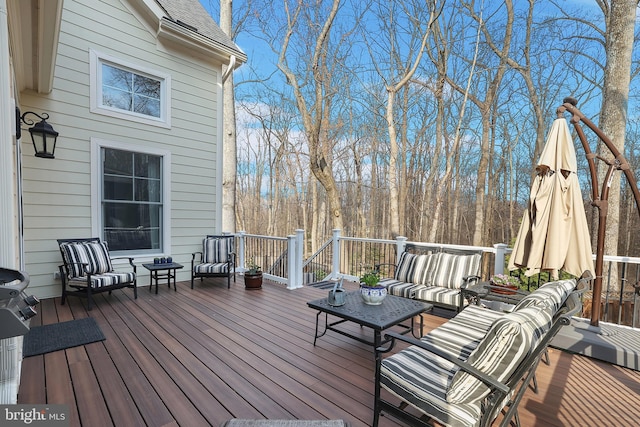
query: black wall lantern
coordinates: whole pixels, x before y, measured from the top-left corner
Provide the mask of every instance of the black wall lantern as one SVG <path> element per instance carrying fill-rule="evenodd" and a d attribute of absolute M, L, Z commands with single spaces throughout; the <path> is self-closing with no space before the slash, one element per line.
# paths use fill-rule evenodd
<path fill-rule="evenodd" d="M 21 115 L 20 114 L 20 110 L 16 107 L 16 119 L 17 123 L 16 132 L 16 138 L 21 139 L 21 130 L 20 126 L 21 122 L 29 126 L 33 126 L 28 129 L 29 130 L 35 151 L 35 156 L 37 157 L 53 159 L 58 134 L 49 123 L 45 122 L 50 116 L 46 113 L 39 115 L 33 112 L 28 111 Z M 33 119 L 25 118 L 29 113 L 39 118 L 40 122 L 36 123 Z"/>

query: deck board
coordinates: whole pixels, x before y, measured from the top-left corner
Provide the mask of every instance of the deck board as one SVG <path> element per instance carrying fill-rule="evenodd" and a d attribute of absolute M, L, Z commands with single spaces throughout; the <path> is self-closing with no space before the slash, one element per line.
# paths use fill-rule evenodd
<path fill-rule="evenodd" d="M 24 359 L 18 403 L 65 403 L 70 405 L 71 426 L 218 426 L 230 418 L 309 419 L 345 419 L 355 427 L 369 426 L 372 420 L 374 361 L 371 347 L 330 331 L 313 345 L 316 314 L 305 302 L 326 296 L 327 291 L 310 287 L 291 291 L 278 284 L 265 284 L 260 291 L 245 291 L 241 278 L 229 290 L 223 278 L 198 281 L 192 291 L 188 282 L 178 283 L 178 292 L 161 287 L 157 295 L 141 287 L 137 301 L 128 289 L 97 296 L 95 308 L 90 312 L 85 311 L 85 301 L 72 297 L 64 307 L 58 299 L 44 300 L 32 325 L 53 323 L 90 316 L 96 319 L 106 337 L 105 341 Z M 640 373 L 550 348 L 551 365 L 540 364 L 537 374 L 540 392 L 536 395 L 529 389 L 519 407 L 522 426 L 555 426 L 636 425 L 635 404 L 640 394 Z M 425 331 L 447 321 L 445 317 L 425 315 Z M 351 333 L 371 337 L 370 329 L 348 323 L 343 326 Z M 381 417 L 380 427 L 392 427 L 402 425 L 389 417 Z"/>

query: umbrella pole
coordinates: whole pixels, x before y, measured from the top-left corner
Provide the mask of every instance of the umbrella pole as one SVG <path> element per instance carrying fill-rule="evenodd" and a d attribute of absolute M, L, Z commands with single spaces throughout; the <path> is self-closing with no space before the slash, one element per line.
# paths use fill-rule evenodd
<path fill-rule="evenodd" d="M 614 170 L 621 170 L 625 176 L 633 193 L 637 210 L 640 217 L 640 194 L 634 174 L 627 161 L 611 141 L 595 124 L 585 117 L 577 107 L 577 100 L 568 97 L 563 100 L 563 105 L 556 110 L 559 119 L 566 110 L 572 114 L 571 122 L 574 126 L 585 151 L 590 171 L 592 190 L 592 205 L 596 207 L 599 212 L 595 272 L 592 303 L 591 326 L 598 326 L 600 315 L 601 298 L 603 274 L 604 243 L 608 210 L 608 203 L 609 183 Z M 580 125 L 580 120 L 592 130 L 605 145 L 614 157 L 613 161 L 605 159 L 592 153 L 584 133 Z M 606 162 L 609 166 L 602 188 L 602 198 L 598 194 L 598 181 L 595 163 L 595 158 Z"/>

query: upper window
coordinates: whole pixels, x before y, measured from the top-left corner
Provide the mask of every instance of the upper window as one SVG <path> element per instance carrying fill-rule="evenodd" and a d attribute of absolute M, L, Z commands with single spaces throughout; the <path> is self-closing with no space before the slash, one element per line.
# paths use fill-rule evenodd
<path fill-rule="evenodd" d="M 134 73 L 105 63 L 102 63 L 102 105 L 108 107 L 114 108 L 159 118 L 161 116 L 160 112 L 161 94 L 161 81 Z"/>
<path fill-rule="evenodd" d="M 143 67 L 91 50 L 91 80 L 92 84 L 91 97 L 91 111 L 97 113 L 128 120 L 135 121 L 165 127 L 170 127 L 170 76 L 166 74 Z"/>

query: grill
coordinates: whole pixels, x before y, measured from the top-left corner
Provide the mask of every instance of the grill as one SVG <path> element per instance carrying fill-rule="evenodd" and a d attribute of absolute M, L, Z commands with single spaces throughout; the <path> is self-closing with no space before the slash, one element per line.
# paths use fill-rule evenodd
<path fill-rule="evenodd" d="M 38 298 L 32 295 L 27 295 L 24 290 L 29 285 L 29 277 L 27 273 L 22 271 L 0 268 L 0 339 L 24 335 L 29 331 L 29 319 L 37 314 L 35 307 L 39 302 Z"/>

